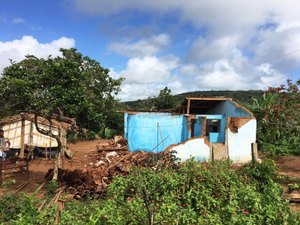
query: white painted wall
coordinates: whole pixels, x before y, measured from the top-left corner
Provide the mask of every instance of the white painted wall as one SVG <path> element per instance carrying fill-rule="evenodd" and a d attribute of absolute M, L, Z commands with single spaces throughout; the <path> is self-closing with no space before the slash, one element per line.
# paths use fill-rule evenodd
<path fill-rule="evenodd" d="M 55 139 L 51 138 L 48 136 L 40 134 L 36 129 L 34 123 L 30 121 L 26 120 L 25 121 L 25 138 L 24 142 L 26 145 L 30 145 L 30 123 L 33 123 L 33 137 L 32 146 L 45 147 L 57 147 L 57 142 Z M 10 148 L 21 148 L 21 121 L 11 123 L 3 126 L 4 133 L 4 137 L 9 139 L 9 140 L 11 144 Z M 54 128 L 52 128 L 53 132 L 56 136 L 58 134 L 58 130 Z M 48 127 L 43 125 L 38 125 L 42 128 L 46 130 L 49 129 Z"/>
<path fill-rule="evenodd" d="M 197 161 L 203 162 L 206 161 L 206 163 L 209 159 L 210 151 L 210 147 L 206 144 L 204 143 L 204 139 L 202 138 L 198 138 L 194 139 L 188 140 L 183 143 L 176 146 L 170 149 L 176 151 L 176 157 L 180 159 L 181 162 L 185 161 L 191 158 L 193 158 Z"/>
<path fill-rule="evenodd" d="M 232 133 L 228 127 L 227 133 L 228 131 L 228 145 L 229 159 L 233 161 L 235 163 L 245 163 L 251 161 L 252 158 L 251 153 L 251 143 L 257 142 L 256 141 L 256 119 L 252 119 L 245 124 L 240 128 L 238 129 L 238 133 Z"/>

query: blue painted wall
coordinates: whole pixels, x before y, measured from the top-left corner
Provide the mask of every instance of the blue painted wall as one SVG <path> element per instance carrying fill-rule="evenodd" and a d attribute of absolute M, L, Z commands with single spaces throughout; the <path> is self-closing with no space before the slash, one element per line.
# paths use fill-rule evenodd
<path fill-rule="evenodd" d="M 198 117 L 197 116 L 196 121 L 194 125 L 194 135 L 195 137 L 200 136 L 202 136 L 202 130 L 203 126 L 204 118 L 200 117 Z"/>
<path fill-rule="evenodd" d="M 190 138 L 191 134 L 188 130 L 188 121 L 186 116 L 182 115 L 173 115 L 168 113 L 140 112 L 142 113 L 132 114 L 124 113 L 124 133 L 125 137 L 128 141 L 128 147 L 130 151 L 135 151 L 139 150 L 159 152 L 165 150 L 168 146 L 182 142 Z M 202 136 L 203 118 L 201 117 L 206 117 L 206 119 L 217 119 L 221 120 L 220 127 L 220 132 L 216 133 L 211 132 L 208 136 L 210 143 L 220 142 L 225 143 L 226 117 L 250 117 L 251 115 L 241 108 L 237 108 L 233 102 L 229 101 L 221 102 L 215 107 L 207 111 L 206 115 L 197 115 L 195 124 L 194 125 L 194 136 Z"/>
<path fill-rule="evenodd" d="M 235 104 L 231 101 L 226 100 L 219 103 L 213 108 L 208 110 L 206 113 L 207 114 L 219 114 L 224 115 L 228 117 L 251 117 L 251 115 L 247 112 L 241 108 L 237 108 Z"/>
<path fill-rule="evenodd" d="M 165 150 L 168 146 L 172 144 L 176 144 L 185 140 L 189 138 L 189 135 L 187 125 L 187 118 L 182 115 L 173 115 L 169 113 L 144 113 L 130 114 L 124 113 L 124 132 L 125 136 L 128 141 L 128 147 L 130 151 L 135 151 L 139 150 L 159 152 Z"/>

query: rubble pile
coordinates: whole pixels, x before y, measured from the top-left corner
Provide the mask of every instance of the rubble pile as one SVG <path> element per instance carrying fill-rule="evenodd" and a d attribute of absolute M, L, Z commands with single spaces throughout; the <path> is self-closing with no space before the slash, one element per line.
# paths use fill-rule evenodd
<path fill-rule="evenodd" d="M 129 174 L 131 168 L 135 166 L 146 167 L 156 170 L 160 170 L 166 168 L 173 168 L 177 166 L 176 160 L 174 156 L 171 152 L 167 151 L 160 153 L 151 153 L 140 151 L 134 152 L 130 152 L 126 150 L 116 151 L 98 150 L 98 151 L 89 153 L 87 156 L 89 163 L 86 167 L 86 171 L 76 170 L 72 171 L 66 170 L 59 170 L 58 179 L 59 183 L 63 186 L 65 190 L 74 195 L 75 197 L 80 198 L 96 194 L 100 195 L 105 194 L 106 188 L 112 181 L 115 176 L 125 176 Z M 52 179 L 51 172 L 48 172 L 48 179 Z"/>
<path fill-rule="evenodd" d="M 96 147 L 98 151 L 106 151 L 123 150 L 127 150 L 127 140 L 125 139 L 121 136 L 114 136 L 114 139 L 112 139 L 108 142 L 100 142 Z"/>

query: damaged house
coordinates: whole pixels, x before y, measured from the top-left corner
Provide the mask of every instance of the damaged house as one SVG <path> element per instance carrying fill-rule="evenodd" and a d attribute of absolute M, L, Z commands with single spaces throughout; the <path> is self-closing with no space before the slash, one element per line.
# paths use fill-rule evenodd
<path fill-rule="evenodd" d="M 124 133 L 125 137 L 128 141 L 128 147 L 130 151 L 135 151 L 142 150 L 150 152 L 160 152 L 167 149 L 177 151 L 176 155 L 182 162 L 192 157 L 196 160 L 201 161 L 205 161 L 225 159 L 229 159 L 236 163 L 244 163 L 249 162 L 252 158 L 252 144 L 256 142 L 256 120 L 252 113 L 229 98 L 205 98 L 187 97 L 182 104 L 178 113 L 148 112 L 126 112 L 124 115 Z"/>

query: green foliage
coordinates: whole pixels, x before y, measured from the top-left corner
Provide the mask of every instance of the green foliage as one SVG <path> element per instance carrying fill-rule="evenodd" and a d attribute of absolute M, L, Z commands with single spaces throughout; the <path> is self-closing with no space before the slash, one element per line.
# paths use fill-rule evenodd
<path fill-rule="evenodd" d="M 72 118 L 76 118 L 78 125 L 93 130 L 98 130 L 106 124 L 108 115 L 116 108 L 117 103 L 115 96 L 120 89 L 120 85 L 123 79 L 114 79 L 109 76 L 109 70 L 104 68 L 96 61 L 86 56 L 84 56 L 75 49 L 61 49 L 62 56 L 58 56 L 54 58 L 50 56 L 47 59 L 39 58 L 29 55 L 23 60 L 17 63 L 13 63 L 8 67 L 4 69 L 3 74 L 0 79 L 0 85 L 1 91 L 0 96 L 2 108 L 1 109 L 1 115 L 13 114 L 20 111 L 29 110 L 36 110 L 45 115 L 50 115 L 57 112 L 58 109 L 62 111 L 64 115 Z"/>
<path fill-rule="evenodd" d="M 250 164 L 237 170 L 232 168 L 231 162 L 216 162 L 203 165 L 193 161 L 188 161 L 177 168 L 161 170 L 155 170 L 151 168 L 136 168 L 126 177 L 116 177 L 113 182 L 108 188 L 107 194 L 101 199 L 65 202 L 65 208 L 59 219 L 59 224 L 114 224 L 118 225 L 127 224 L 200 224 L 206 225 L 213 224 L 255 224 L 259 225 L 268 224 L 280 225 L 285 224 L 299 224 L 300 215 L 291 211 L 288 202 L 281 197 L 282 189 L 275 181 L 277 175 L 276 168 L 271 160 L 261 164 L 254 165 Z M 36 200 L 21 196 L 5 196 L 0 203 L 0 211 L 5 218 L 4 224 L 52 224 L 58 210 L 54 207 L 37 212 L 37 207 L 41 204 Z M 19 206 L 10 204 L 15 201 Z"/>
<path fill-rule="evenodd" d="M 19 195 L 7 194 L 0 198 L 0 221 L 4 224 L 17 224 L 16 221 L 18 221 L 20 217 L 20 215 L 25 215 L 28 217 L 33 217 L 36 213 L 35 203 L 33 199 L 28 196 L 24 195 Z"/>
<path fill-rule="evenodd" d="M 289 154 L 300 155 L 300 96 L 299 89 L 300 81 L 293 83 L 289 79 L 287 82 L 287 86 L 283 85 L 276 88 L 271 88 L 263 94 L 262 98 L 258 99 L 253 98 L 253 104 L 248 107 L 254 112 L 258 122 L 258 126 L 257 133 L 259 146 L 263 151 L 272 155 L 280 155 Z"/>
<path fill-rule="evenodd" d="M 107 128 L 105 128 L 105 135 L 104 135 L 106 139 L 110 139 L 113 138 L 116 133 L 117 132 L 113 129 Z"/>
<path fill-rule="evenodd" d="M 46 188 L 46 190 L 48 195 L 53 196 L 55 193 L 58 187 L 58 182 L 55 180 L 51 180 L 47 183 Z"/>
<path fill-rule="evenodd" d="M 279 185 L 273 181 L 273 177 L 276 173 L 275 168 L 271 162 L 253 167 L 249 165 L 238 173 L 231 167 L 229 162 L 221 162 L 213 163 L 205 166 L 191 161 L 186 163 L 177 171 L 167 170 L 158 172 L 153 170 L 145 169 L 138 169 L 132 172 L 128 178 L 118 177 L 109 188 L 108 196 L 110 200 L 110 204 L 114 205 L 107 214 L 109 222 L 113 220 L 117 214 L 121 223 L 107 223 L 110 224 L 151 224 L 151 222 L 162 224 L 272 224 L 283 224 L 292 221 L 297 223 L 297 219 L 290 210 L 287 203 L 281 197 L 282 191 Z M 269 178 L 267 184 L 261 180 L 264 178 Z M 257 173 L 260 167 L 264 170 L 261 174 Z M 115 211 L 113 215 L 111 211 Z"/>
<path fill-rule="evenodd" d="M 90 140 L 95 140 L 96 138 L 96 133 L 93 131 L 89 130 L 87 134 L 87 139 Z"/>
<path fill-rule="evenodd" d="M 1 184 L 1 187 L 6 188 L 12 185 L 16 184 L 16 180 L 14 179 L 9 179 L 5 181 Z"/>
<path fill-rule="evenodd" d="M 163 109 L 172 109 L 174 106 L 174 98 L 171 93 L 171 90 L 167 87 L 163 88 L 165 89 L 160 90 L 160 92 L 158 96 L 155 100 L 155 105 L 158 110 Z"/>

